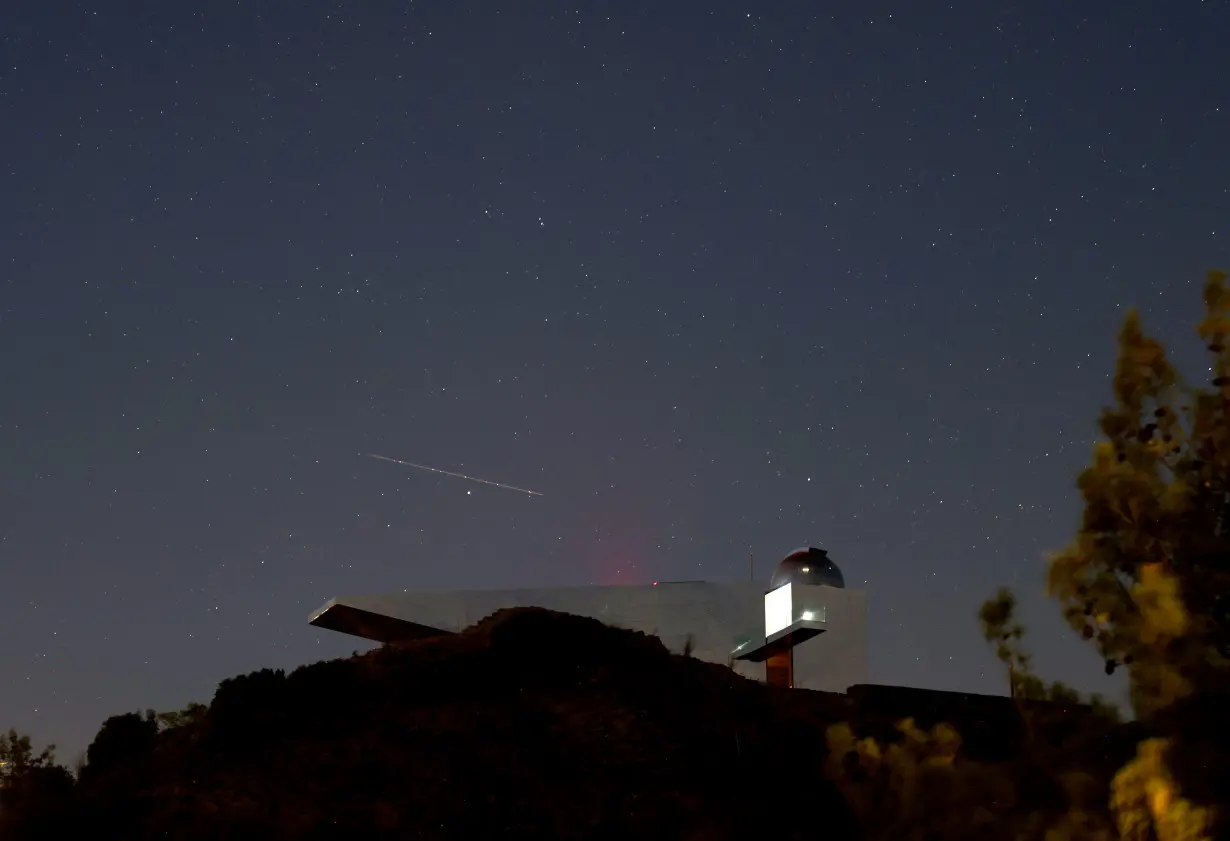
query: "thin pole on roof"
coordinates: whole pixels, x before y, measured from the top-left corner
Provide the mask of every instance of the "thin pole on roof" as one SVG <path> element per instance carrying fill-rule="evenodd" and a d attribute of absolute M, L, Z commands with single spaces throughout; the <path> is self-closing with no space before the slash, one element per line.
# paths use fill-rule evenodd
<path fill-rule="evenodd" d="M 754 573 L 754 553 L 749 552 L 749 581 L 754 582 L 755 578 Z"/>

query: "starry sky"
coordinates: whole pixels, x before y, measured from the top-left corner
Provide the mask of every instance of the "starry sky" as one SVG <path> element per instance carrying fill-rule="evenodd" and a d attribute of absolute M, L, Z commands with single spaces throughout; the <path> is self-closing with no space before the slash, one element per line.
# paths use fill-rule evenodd
<path fill-rule="evenodd" d="M 307 615 L 331 596 L 415 589 L 641 583 L 656 579 L 746 580 L 800 544 L 822 545 L 870 600 L 873 681 L 1001 694 L 1007 687 L 977 632 L 976 608 L 1001 583 L 1019 588 L 1042 672 L 1096 690 L 1098 667 L 1042 595 L 1043 554 L 1068 540 L 1080 511 L 1072 481 L 1089 454 L 1098 406 L 1108 398 L 1115 329 L 1130 304 L 1192 365 L 1203 270 L 1230 264 L 1230 76 L 1224 47 L 1230 4 L 1210 1 L 750 3 L 632 0 L 519 4 L 449 0 L 203 4 L 42 0 L 7 7 L 0 36 L 0 722 L 57 744 L 70 761 L 111 713 L 208 701 L 220 678 L 349 654 L 363 642 L 308 627 Z M 373 452 L 539 491 L 536 497 L 369 459 Z"/>

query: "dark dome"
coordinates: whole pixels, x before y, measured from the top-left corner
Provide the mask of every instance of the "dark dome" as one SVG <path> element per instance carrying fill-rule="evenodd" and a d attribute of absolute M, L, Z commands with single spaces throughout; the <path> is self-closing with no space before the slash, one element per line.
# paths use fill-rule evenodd
<path fill-rule="evenodd" d="M 829 558 L 824 550 L 812 547 L 806 547 L 793 551 L 779 563 L 770 581 L 770 589 L 776 589 L 788 583 L 797 583 L 803 585 L 826 585 L 838 588 L 844 588 L 844 578 L 840 570 Z"/>

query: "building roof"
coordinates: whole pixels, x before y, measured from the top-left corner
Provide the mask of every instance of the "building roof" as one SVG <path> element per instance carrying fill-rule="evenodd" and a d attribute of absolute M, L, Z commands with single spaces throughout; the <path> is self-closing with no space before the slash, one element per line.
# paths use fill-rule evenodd
<path fill-rule="evenodd" d="M 310 625 L 385 643 L 402 642 L 449 634 L 451 631 L 422 624 L 361 608 L 342 599 L 332 599 L 309 619 Z"/>

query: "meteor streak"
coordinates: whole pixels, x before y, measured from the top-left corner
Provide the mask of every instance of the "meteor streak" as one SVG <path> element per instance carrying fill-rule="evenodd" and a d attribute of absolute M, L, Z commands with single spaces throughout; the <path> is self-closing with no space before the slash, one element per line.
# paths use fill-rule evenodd
<path fill-rule="evenodd" d="M 463 474 L 440 469 L 376 454 L 369 454 L 369 457 L 380 460 L 440 474 L 484 484 L 499 488 L 507 489 L 535 496 L 543 496 L 540 492 Z"/>

